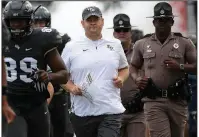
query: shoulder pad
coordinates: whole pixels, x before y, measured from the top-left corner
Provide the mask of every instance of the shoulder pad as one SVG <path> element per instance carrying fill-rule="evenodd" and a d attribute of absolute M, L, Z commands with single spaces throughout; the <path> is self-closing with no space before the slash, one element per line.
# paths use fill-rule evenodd
<path fill-rule="evenodd" d="M 49 33 L 53 31 L 53 29 L 48 27 L 43 27 L 42 29 L 41 27 L 41 32 L 45 32 L 44 33 L 46 32 Z"/>
<path fill-rule="evenodd" d="M 45 29 L 46 31 L 46 35 L 45 33 L 46 37 L 48 37 L 50 42 L 54 43 L 58 44 L 56 43 L 61 43 L 62 41 L 62 37 L 61 37 L 59 32 L 55 29 L 51 28 L 47 28 Z M 56 42 L 59 41 L 60 41 L 61 39 L 61 42 Z"/>
<path fill-rule="evenodd" d="M 47 28 L 42 28 L 41 32 L 42 34 L 43 39 L 44 39 L 46 40 L 44 46 L 43 44 L 43 49 L 44 53 L 48 53 L 46 52 L 54 48 L 58 48 L 56 47 L 59 46 L 61 43 L 62 45 L 62 38 L 57 30 L 52 28 L 49 28 L 45 27 Z"/>
<path fill-rule="evenodd" d="M 57 35 L 59 35 L 61 39 L 60 33 L 56 30 L 57 29 L 46 27 L 42 27 L 44 28 L 39 28 L 41 33 L 43 34 L 41 35 L 45 35 L 47 37 L 53 37 Z"/>
<path fill-rule="evenodd" d="M 142 37 L 144 38 L 149 37 L 153 35 L 153 33 L 149 34 L 147 34 Z"/>
<path fill-rule="evenodd" d="M 65 44 L 71 40 L 71 38 L 67 35 L 69 34 L 65 34 L 60 36 L 62 37 L 62 42 Z"/>
<path fill-rule="evenodd" d="M 66 45 L 66 42 L 67 44 L 70 40 L 71 42 L 71 38 L 66 34 L 62 34 L 64 35 L 61 35 L 62 39 L 62 44 L 60 44 L 57 48 L 58 52 L 61 54 L 63 50 Z"/>
<path fill-rule="evenodd" d="M 176 36 L 183 37 L 183 38 L 187 38 L 188 40 L 188 38 L 183 36 L 182 34 L 178 32 L 176 32 L 172 33 Z"/>

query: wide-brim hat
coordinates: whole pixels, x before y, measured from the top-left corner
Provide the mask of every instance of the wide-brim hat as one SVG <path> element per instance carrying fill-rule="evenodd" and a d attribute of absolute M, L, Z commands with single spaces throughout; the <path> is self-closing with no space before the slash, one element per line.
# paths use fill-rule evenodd
<path fill-rule="evenodd" d="M 166 2 L 161 2 L 157 4 L 154 6 L 154 16 L 146 17 L 149 18 L 165 18 L 172 17 L 173 18 L 178 16 L 174 15 L 173 16 L 172 8 L 170 4 Z"/>
<path fill-rule="evenodd" d="M 116 29 L 125 28 L 129 28 L 129 29 L 133 27 L 137 27 L 135 26 L 133 26 L 131 25 L 129 16 L 125 14 L 117 14 L 113 19 L 113 27 L 107 29 Z"/>

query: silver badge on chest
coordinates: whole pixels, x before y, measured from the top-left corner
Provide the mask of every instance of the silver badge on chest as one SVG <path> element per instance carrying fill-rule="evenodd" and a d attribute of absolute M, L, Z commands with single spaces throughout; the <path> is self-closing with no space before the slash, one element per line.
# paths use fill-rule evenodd
<path fill-rule="evenodd" d="M 147 45 L 147 51 L 145 52 L 152 52 L 151 47 L 150 45 Z"/>
<path fill-rule="evenodd" d="M 176 49 L 180 48 L 178 47 L 180 46 L 176 43 L 174 43 L 173 47 Z"/>

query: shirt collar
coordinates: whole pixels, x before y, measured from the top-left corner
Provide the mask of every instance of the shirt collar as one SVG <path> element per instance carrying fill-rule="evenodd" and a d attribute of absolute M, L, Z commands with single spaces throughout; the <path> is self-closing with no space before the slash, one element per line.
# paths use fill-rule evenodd
<path fill-rule="evenodd" d="M 129 49 L 124 51 L 126 55 L 130 54 L 133 50 L 133 47 L 134 43 L 133 43 L 132 42 L 129 48 Z"/>
<path fill-rule="evenodd" d="M 92 42 L 104 40 L 104 38 L 102 34 L 102 38 L 94 41 L 94 40 L 89 39 L 85 34 L 83 36 L 86 41 Z"/>
<path fill-rule="evenodd" d="M 151 37 L 151 39 L 157 41 L 158 40 L 156 34 L 154 33 Z M 170 33 L 170 34 L 167 39 L 170 40 L 170 39 L 174 39 L 175 37 L 174 38 L 174 33 Z"/>

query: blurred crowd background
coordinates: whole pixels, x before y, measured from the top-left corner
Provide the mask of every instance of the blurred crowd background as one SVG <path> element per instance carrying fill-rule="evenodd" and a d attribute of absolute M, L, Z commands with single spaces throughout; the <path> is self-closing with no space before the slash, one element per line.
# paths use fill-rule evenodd
<path fill-rule="evenodd" d="M 153 9 L 154 5 L 161 1 L 120 1 L 116 0 L 108 1 L 74 1 L 70 0 L 68 1 L 31 1 L 31 2 L 35 8 L 40 4 L 48 8 L 52 15 L 52 27 L 55 28 L 62 33 L 68 33 L 72 39 L 82 34 L 83 30 L 80 23 L 81 21 L 81 14 L 84 8 L 91 5 L 98 6 L 102 10 L 105 21 L 105 25 L 103 31 L 103 35 L 106 37 L 112 38 L 112 29 L 106 29 L 113 25 L 112 20 L 115 15 L 119 13 L 123 13 L 128 14 L 131 19 L 132 26 L 136 26 L 135 29 L 139 29 L 143 31 L 144 34 L 150 33 L 154 33 L 154 28 L 152 22 L 152 20 L 145 17 L 153 15 Z M 188 36 L 196 38 L 197 28 L 197 1 L 191 0 L 186 1 L 169 1 L 173 8 L 174 14 L 178 16 L 175 20 L 175 25 L 174 23 L 173 31 L 177 32 L 181 32 L 184 36 Z M 7 1 L 2 1 L 2 7 L 4 7 Z"/>

